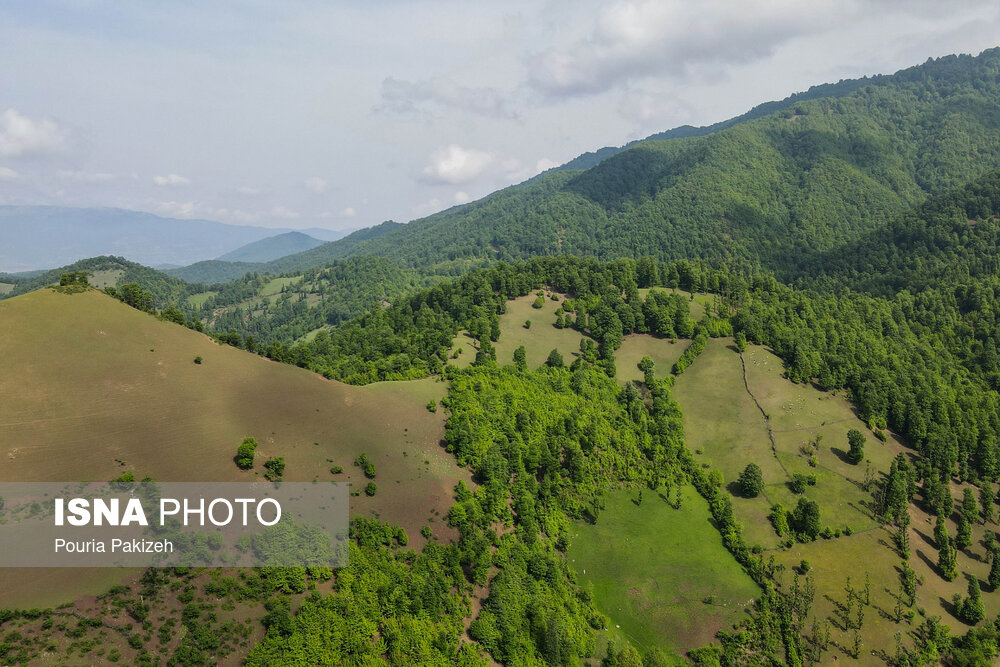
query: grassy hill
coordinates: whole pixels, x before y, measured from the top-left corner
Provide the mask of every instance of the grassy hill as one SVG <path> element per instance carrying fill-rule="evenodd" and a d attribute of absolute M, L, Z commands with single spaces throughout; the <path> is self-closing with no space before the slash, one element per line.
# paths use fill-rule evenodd
<path fill-rule="evenodd" d="M 102 288 L 108 285 L 115 286 L 127 283 L 137 283 L 152 292 L 158 305 L 163 306 L 181 301 L 192 291 L 200 291 L 184 281 L 143 265 L 116 256 L 101 256 L 81 260 L 71 264 L 40 273 L 30 278 L 21 280 L 15 283 L 6 296 L 15 296 L 27 293 L 52 284 L 58 284 L 61 274 L 76 271 L 87 271 L 93 284 Z"/>
<path fill-rule="evenodd" d="M 161 481 L 247 481 L 260 478 L 264 456 L 284 456 L 286 463 L 285 479 L 293 481 L 334 480 L 357 483 L 364 478 L 351 462 L 365 452 L 377 467 L 378 495 L 352 498 L 352 515 L 375 514 L 404 527 L 419 545 L 421 527 L 449 508 L 453 484 L 468 477 L 438 445 L 444 433 L 442 416 L 426 411 L 427 401 L 443 397 L 446 387 L 432 380 L 351 387 L 214 342 L 208 337 L 142 313 L 94 290 L 71 295 L 44 290 L 0 302 L 0 403 L 3 407 L 3 480 L 30 481 L 104 480 L 129 471 Z M 64 578 L 49 586 L 53 572 L 29 573 L 8 570 L 0 573 L 0 597 L 9 604 L 32 605 L 68 600 L 86 588 L 86 576 L 78 579 L 82 589 Z M 247 434 L 259 440 L 258 464 L 253 472 L 241 472 L 232 461 L 237 445 Z M 330 475 L 332 465 L 343 466 L 344 474 Z"/>

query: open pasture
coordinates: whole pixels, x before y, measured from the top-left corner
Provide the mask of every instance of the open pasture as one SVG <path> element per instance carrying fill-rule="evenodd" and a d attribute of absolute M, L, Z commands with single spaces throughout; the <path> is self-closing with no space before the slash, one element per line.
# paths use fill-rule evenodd
<path fill-rule="evenodd" d="M 574 530 L 568 552 L 569 561 L 583 585 L 592 588 L 596 606 L 612 620 L 611 632 L 619 632 L 640 648 L 662 647 L 665 638 L 671 638 L 670 647 L 678 653 L 711 643 L 716 632 L 741 620 L 746 603 L 759 595 L 759 589 L 725 549 L 718 531 L 713 526 L 706 502 L 688 485 L 684 490 L 680 509 L 676 509 L 647 489 L 640 504 L 636 489 L 620 490 L 606 496 L 606 506 L 595 524 L 579 524 Z"/>
<path fill-rule="evenodd" d="M 556 294 L 558 300 L 552 300 L 547 290 L 543 307 L 539 309 L 531 307 L 537 297 L 536 292 L 508 301 L 506 313 L 500 316 L 500 336 L 495 345 L 498 364 L 512 364 L 514 350 L 521 345 L 525 345 L 528 368 L 535 368 L 544 364 L 551 350 L 556 348 L 562 354 L 565 364 L 569 365 L 579 353 L 582 334 L 571 328 L 558 329 L 554 326 L 557 311 L 561 308 L 564 297 Z M 525 328 L 524 324 L 527 320 L 531 320 L 531 328 Z"/>
<path fill-rule="evenodd" d="M 65 481 L 110 479 L 127 471 L 161 481 L 250 481 L 263 478 L 262 463 L 272 455 L 286 459 L 285 479 L 292 481 L 332 480 L 364 485 L 368 481 L 352 463 L 363 452 L 376 464 L 377 495 L 352 498 L 352 514 L 375 514 L 404 527 L 417 547 L 422 541 L 418 530 L 436 513 L 446 513 L 451 503 L 454 483 L 469 476 L 442 447 L 444 412 L 430 413 L 425 405 L 444 396 L 446 388 L 434 379 L 351 387 L 217 343 L 206 336 L 130 308 L 96 291 L 67 295 L 44 289 L 0 303 L 0 476 L 7 481 Z M 51 581 L 51 570 L 35 575 L 10 570 L 0 573 L 0 598 L 26 603 L 36 589 L 35 576 Z M 248 434 L 259 441 L 254 471 L 239 471 L 233 460 L 238 444 Z M 86 589 L 60 583 L 65 600 Z M 437 536 L 450 537 L 443 523 L 431 523 Z M 339 465 L 345 472 L 333 476 L 329 468 Z M 44 589 L 38 595 L 52 601 Z"/>

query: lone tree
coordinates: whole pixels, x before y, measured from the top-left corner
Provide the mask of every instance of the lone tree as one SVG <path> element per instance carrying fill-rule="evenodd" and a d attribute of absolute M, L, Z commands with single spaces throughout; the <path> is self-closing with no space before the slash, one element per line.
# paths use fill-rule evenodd
<path fill-rule="evenodd" d="M 236 463 L 240 469 L 247 470 L 253 467 L 254 461 L 255 451 L 257 447 L 257 443 L 254 438 L 247 436 L 239 446 L 236 458 Z"/>
<path fill-rule="evenodd" d="M 847 434 L 849 446 L 849 450 L 847 458 L 849 462 L 856 465 L 862 461 L 864 457 L 864 447 L 866 440 L 863 434 L 856 429 L 850 429 Z"/>
<path fill-rule="evenodd" d="M 959 610 L 959 615 L 961 619 L 970 625 L 974 625 L 985 619 L 985 608 L 981 598 L 981 593 L 978 579 L 974 576 L 968 576 L 968 597 L 963 601 Z"/>
<path fill-rule="evenodd" d="M 995 546 L 990 550 L 991 562 L 991 568 L 988 577 L 988 583 L 992 590 L 995 591 L 1000 587 L 1000 555 L 996 546 Z"/>
<path fill-rule="evenodd" d="M 555 368 L 560 368 L 564 366 L 564 361 L 562 356 L 557 349 L 553 349 L 549 354 L 546 363 L 547 366 Z"/>
<path fill-rule="evenodd" d="M 734 338 L 736 347 L 739 353 L 743 353 L 746 348 L 747 342 L 745 333 L 742 331 L 737 331 Z"/>
<path fill-rule="evenodd" d="M 755 463 L 750 463 L 745 468 L 740 475 L 738 479 L 738 486 L 741 494 L 745 497 L 750 498 L 754 498 L 760 495 L 763 490 L 764 484 L 761 468 Z"/>
<path fill-rule="evenodd" d="M 818 504 L 805 498 L 800 498 L 796 507 L 793 513 L 793 523 L 794 529 L 799 535 L 811 540 L 815 539 L 819 534 L 821 529 L 820 522 L 820 513 Z"/>

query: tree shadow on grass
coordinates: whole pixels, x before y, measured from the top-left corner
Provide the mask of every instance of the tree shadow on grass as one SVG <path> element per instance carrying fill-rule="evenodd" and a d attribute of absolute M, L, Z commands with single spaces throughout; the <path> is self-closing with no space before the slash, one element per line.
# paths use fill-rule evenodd
<path fill-rule="evenodd" d="M 847 451 L 842 449 L 838 447 L 831 447 L 830 451 L 836 456 L 844 463 L 850 465 L 854 465 L 849 459 L 849 455 Z"/>
<path fill-rule="evenodd" d="M 937 548 L 937 544 L 933 537 L 915 528 L 914 527 L 914 531 L 927 545 L 936 549 Z"/>

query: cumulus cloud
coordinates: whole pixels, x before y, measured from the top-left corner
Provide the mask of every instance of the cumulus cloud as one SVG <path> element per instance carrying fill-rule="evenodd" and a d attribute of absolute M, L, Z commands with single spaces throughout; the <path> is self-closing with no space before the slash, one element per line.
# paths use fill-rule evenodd
<path fill-rule="evenodd" d="M 429 183 L 436 184 L 450 184 L 455 185 L 471 182 L 480 176 L 493 166 L 495 159 L 491 153 L 477 149 L 464 148 L 456 144 L 450 144 L 432 153 L 423 171 L 424 180 Z"/>
<path fill-rule="evenodd" d="M 195 202 L 191 201 L 185 202 L 167 201 L 165 202 L 160 202 L 156 207 L 157 212 L 163 215 L 171 217 L 188 218 L 194 216 L 199 209 L 199 205 Z"/>
<path fill-rule="evenodd" d="M 80 183 L 93 184 L 107 183 L 113 181 L 115 178 L 114 174 L 101 172 L 74 171 L 72 170 L 61 170 L 56 173 L 59 178 Z"/>
<path fill-rule="evenodd" d="M 284 206 L 279 205 L 273 207 L 270 211 L 270 215 L 276 218 L 289 220 L 301 217 L 299 213 Z"/>
<path fill-rule="evenodd" d="M 63 152 L 68 148 L 68 131 L 53 120 L 48 118 L 33 119 L 23 115 L 14 109 L 9 107 L 0 117 L 0 156 L 13 158 L 51 155 Z"/>
<path fill-rule="evenodd" d="M 0 181 L 12 181 L 18 178 L 19 176 L 18 172 L 10 168 L 6 167 L 0 167 Z"/>
<path fill-rule="evenodd" d="M 310 191 L 316 194 L 321 194 L 327 191 L 329 185 L 327 181 L 319 177 L 314 176 L 306 179 L 304 182 L 305 187 Z"/>
<path fill-rule="evenodd" d="M 556 46 L 528 58 L 529 86 L 546 97 L 563 98 L 600 93 L 643 77 L 681 77 L 694 73 L 704 76 L 732 65 L 745 64 L 771 55 L 777 46 L 792 38 L 826 28 L 837 5 L 827 0 L 817 3 L 803 3 L 790 0 L 728 0 L 711 3 L 695 3 L 678 0 L 616 0 L 604 6 L 584 36 L 567 44 Z"/>
<path fill-rule="evenodd" d="M 356 210 L 352 207 L 347 207 L 343 209 L 342 214 L 345 217 L 352 217 L 356 216 Z"/>
<path fill-rule="evenodd" d="M 161 187 L 180 187 L 190 185 L 190 179 L 173 173 L 163 176 L 158 175 L 153 178 L 154 184 Z"/>
<path fill-rule="evenodd" d="M 380 91 L 380 100 L 374 111 L 410 115 L 422 115 L 437 116 L 447 109 L 455 109 L 460 111 L 483 116 L 497 118 L 517 119 L 518 115 L 511 107 L 509 94 L 493 87 L 469 87 L 461 85 L 450 79 L 438 77 L 421 81 L 404 81 L 390 77 L 383 80 Z"/>

